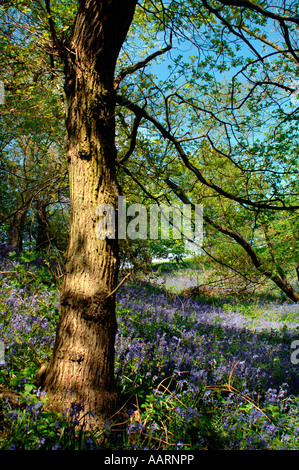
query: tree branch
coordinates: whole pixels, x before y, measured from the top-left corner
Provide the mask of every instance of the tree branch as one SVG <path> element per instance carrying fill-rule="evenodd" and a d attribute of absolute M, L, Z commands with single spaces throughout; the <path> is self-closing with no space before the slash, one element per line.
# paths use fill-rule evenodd
<path fill-rule="evenodd" d="M 297 65 L 298 61 L 298 60 L 294 58 L 294 57 L 289 51 L 284 49 L 280 46 L 267 38 L 264 37 L 260 35 L 254 31 L 252 31 L 247 27 L 244 25 L 240 25 L 240 28 L 247 32 L 250 35 L 259 40 L 265 44 L 270 46 L 270 47 L 294 60 Z M 262 58 L 265 59 L 265 58 L 266 57 Z"/>
<path fill-rule="evenodd" d="M 130 157 L 134 151 L 136 146 L 136 142 L 138 130 L 139 125 L 142 118 L 142 116 L 140 115 L 136 115 L 135 120 L 134 118 L 133 126 L 131 134 L 131 139 L 129 148 L 124 156 L 122 157 L 118 163 L 119 164 L 121 165 L 127 161 Z"/>
<path fill-rule="evenodd" d="M 116 100 L 117 104 L 128 108 L 138 116 L 141 116 L 153 124 L 160 133 L 164 139 L 168 140 L 173 144 L 187 169 L 189 169 L 197 178 L 200 182 L 214 190 L 219 194 L 242 205 L 250 206 L 254 208 L 276 210 L 291 210 L 298 209 L 299 206 L 287 206 L 282 202 L 281 206 L 272 205 L 264 201 L 252 201 L 246 198 L 232 194 L 211 182 L 207 181 L 198 168 L 195 167 L 190 161 L 183 149 L 180 143 L 157 119 L 152 116 L 144 109 L 122 96 L 117 95 Z"/>
<path fill-rule="evenodd" d="M 146 189 L 138 179 L 134 175 L 129 169 L 124 166 L 120 164 L 119 165 L 126 174 L 134 181 L 149 198 L 153 200 L 159 205 L 159 203 L 158 199 L 147 191 Z"/>
<path fill-rule="evenodd" d="M 299 57 L 292 45 L 289 34 L 289 28 L 285 22 L 290 22 L 299 25 L 299 16 L 293 16 L 281 15 L 268 10 L 257 4 L 249 0 L 216 0 L 223 5 L 232 6 L 245 7 L 260 14 L 266 18 L 269 18 L 278 21 L 281 28 L 282 34 L 288 49 L 288 54 L 294 59 L 297 64 L 299 63 Z M 236 31 L 230 23 L 221 15 L 219 11 L 208 4 L 207 0 L 203 0 L 203 5 L 223 23 L 233 34 L 242 39 L 259 58 L 263 60 L 256 49 L 252 45 L 241 33 Z M 239 30 L 243 29 L 244 30 L 256 37 L 256 35 L 241 24 L 238 27 Z M 270 41 L 262 39 L 262 40 L 273 47 Z"/>
<path fill-rule="evenodd" d="M 237 231 L 218 223 L 204 213 L 203 218 L 208 224 L 212 226 L 218 231 L 228 236 L 236 241 L 246 252 L 249 256 L 255 268 L 263 275 L 274 282 L 292 301 L 299 302 L 299 295 L 292 287 L 284 274 L 277 275 L 265 267 L 261 261 L 253 248 L 243 235 Z M 184 204 L 190 204 L 193 208 L 195 207 L 181 188 L 175 183 L 168 178 L 164 180 Z"/>
<path fill-rule="evenodd" d="M 144 68 L 147 64 L 157 57 L 162 55 L 168 51 L 172 48 L 172 45 L 170 41 L 170 44 L 164 48 L 160 50 L 153 53 L 146 58 L 144 60 L 137 63 L 122 70 L 115 79 L 114 82 L 114 86 L 115 90 L 117 90 L 121 82 L 126 76 L 135 72 L 140 69 Z"/>
<path fill-rule="evenodd" d="M 47 11 L 49 27 L 54 47 L 56 48 L 60 55 L 62 55 L 63 49 L 61 41 L 58 39 L 55 27 L 55 23 L 53 19 L 52 13 L 51 11 L 50 0 L 45 0 L 46 11 Z"/>
<path fill-rule="evenodd" d="M 236 31 L 233 27 L 226 19 L 222 17 L 217 9 L 213 8 L 208 4 L 206 0 L 203 0 L 203 5 L 212 13 L 227 27 L 229 31 L 246 43 L 248 46 L 252 51 L 261 61 L 263 60 L 260 54 L 259 53 L 245 37 L 241 32 Z"/>
<path fill-rule="evenodd" d="M 120 282 L 116 288 L 108 295 L 107 296 L 105 299 L 107 299 L 116 293 L 125 281 L 130 277 L 132 273 L 128 273 Z"/>
<path fill-rule="evenodd" d="M 248 0 L 216 0 L 223 5 L 231 6 L 244 7 L 261 14 L 265 17 L 270 18 L 276 20 L 280 22 L 285 21 L 291 22 L 299 25 L 299 16 L 290 16 L 277 14 L 265 9 L 260 5 L 252 1 Z"/>

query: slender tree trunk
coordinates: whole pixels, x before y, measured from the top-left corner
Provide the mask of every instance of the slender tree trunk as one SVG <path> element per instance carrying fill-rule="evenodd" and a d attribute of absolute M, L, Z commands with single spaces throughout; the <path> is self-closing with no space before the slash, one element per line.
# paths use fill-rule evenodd
<path fill-rule="evenodd" d="M 14 215 L 12 219 L 8 231 L 8 235 L 7 233 L 8 238 L 7 242 L 10 248 L 18 250 L 20 252 L 22 251 L 24 230 L 28 209 L 27 205 L 18 210 Z"/>
<path fill-rule="evenodd" d="M 65 61 L 65 90 L 67 102 L 67 116 L 69 175 L 71 210 L 70 236 L 61 295 L 60 319 L 53 354 L 45 373 L 44 386 L 52 400 L 67 406 L 72 402 L 80 402 L 84 407 L 84 412 L 91 411 L 95 413 L 93 424 L 99 424 L 108 419 L 117 409 L 117 392 L 114 377 L 114 345 L 117 326 L 115 311 L 115 295 L 108 296 L 116 286 L 118 271 L 118 240 L 99 240 L 96 236 L 95 228 L 97 221 L 95 214 L 98 204 L 108 203 L 116 207 L 118 194 L 115 172 L 116 149 L 115 144 L 115 113 L 114 74 L 117 57 L 133 17 L 136 0 L 107 0 L 99 2 L 94 0 L 82 2 L 75 23 L 70 48 L 71 52 Z"/>
<path fill-rule="evenodd" d="M 35 250 L 38 251 L 46 250 L 50 244 L 50 240 L 49 225 L 47 215 L 47 208 L 46 204 L 38 200 L 36 206 L 37 233 L 36 243 Z"/>

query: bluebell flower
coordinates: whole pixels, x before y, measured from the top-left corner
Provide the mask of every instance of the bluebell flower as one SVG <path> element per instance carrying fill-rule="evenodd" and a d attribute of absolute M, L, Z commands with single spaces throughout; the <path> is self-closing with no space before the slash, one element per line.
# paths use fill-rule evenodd
<path fill-rule="evenodd" d="M 45 438 L 42 438 L 38 440 L 38 446 L 41 447 L 45 442 L 46 441 Z"/>
<path fill-rule="evenodd" d="M 137 422 L 135 423 L 129 424 L 127 428 L 127 433 L 130 434 L 137 433 L 141 432 L 145 430 L 145 428 L 142 424 L 142 423 Z"/>
<path fill-rule="evenodd" d="M 108 420 L 105 425 L 105 429 L 109 431 L 110 430 L 112 425 L 112 421 L 110 420 Z"/>
<path fill-rule="evenodd" d="M 53 445 L 51 449 L 54 450 L 58 450 L 62 447 L 61 446 L 58 442 L 58 444 L 55 444 L 54 447 Z"/>

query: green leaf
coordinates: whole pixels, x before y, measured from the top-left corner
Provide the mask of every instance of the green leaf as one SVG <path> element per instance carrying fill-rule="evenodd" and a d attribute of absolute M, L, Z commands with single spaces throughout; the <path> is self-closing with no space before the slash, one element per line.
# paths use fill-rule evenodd
<path fill-rule="evenodd" d="M 26 383 L 24 389 L 26 395 L 31 393 L 33 389 L 37 388 L 36 387 L 34 384 Z"/>

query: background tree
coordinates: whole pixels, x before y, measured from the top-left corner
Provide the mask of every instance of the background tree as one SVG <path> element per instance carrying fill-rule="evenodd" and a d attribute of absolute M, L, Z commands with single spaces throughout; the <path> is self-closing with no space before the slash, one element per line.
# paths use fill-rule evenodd
<path fill-rule="evenodd" d="M 284 267 L 290 256 L 275 254 L 274 243 L 269 242 L 269 225 L 265 232 L 264 220 L 289 220 L 288 241 L 290 246 L 296 246 L 296 233 L 291 229 L 298 207 L 297 196 L 298 192 L 297 183 L 298 167 L 294 156 L 296 152 L 296 103 L 293 98 L 295 92 L 293 71 L 295 48 L 288 43 L 285 21 L 296 22 L 295 16 L 273 16 L 271 11 L 263 12 L 253 7 L 253 11 L 221 6 L 217 11 L 207 7 L 214 16 L 214 21 L 207 21 L 204 8 L 197 2 L 200 15 L 191 21 L 201 34 L 192 34 L 192 42 L 204 56 L 208 46 L 210 54 L 201 61 L 193 55 L 187 64 L 185 56 L 177 57 L 174 66 L 169 65 L 168 80 L 160 80 L 151 75 L 142 76 L 137 83 L 150 87 L 154 100 L 139 93 L 139 101 L 132 101 L 125 96 L 118 96 L 118 103 L 134 113 L 139 123 L 141 139 L 137 139 L 136 152 L 143 155 L 134 161 L 127 159 L 123 171 L 130 175 L 137 171 L 141 180 L 145 181 L 144 190 L 155 200 L 157 191 L 151 191 L 148 181 L 148 174 L 155 174 L 154 179 L 164 182 L 187 202 L 205 202 L 205 220 L 211 228 L 231 238 L 230 256 L 235 258 L 236 253 L 233 247 L 238 243 L 254 270 L 270 279 L 292 300 L 298 301 L 298 294 L 288 280 Z M 261 30 L 268 31 L 272 20 L 282 26 L 282 34 L 278 35 L 276 27 L 273 41 L 266 39 L 275 53 L 264 52 Z M 292 249 L 293 266 L 288 274 L 293 278 L 297 264 L 297 249 Z M 162 11 L 169 19 L 178 12 L 172 5 Z M 234 75 L 232 80 L 220 80 L 223 71 Z M 237 53 L 246 44 L 250 55 L 242 55 Z M 149 128 L 147 143 L 143 142 L 145 125 Z M 243 35 L 243 30 L 249 32 L 249 39 Z M 296 44 L 293 28 L 290 32 Z M 222 251 L 222 241 L 217 251 Z M 251 42 L 252 38 L 260 40 Z M 271 229 L 273 235 L 278 233 Z"/>
<path fill-rule="evenodd" d="M 67 197 L 67 190 L 65 178 L 66 167 L 61 157 L 65 152 L 64 113 L 59 92 L 61 82 L 58 75 L 54 84 L 51 62 L 46 54 L 40 54 L 31 35 L 37 34 L 34 25 L 31 32 L 28 21 L 32 10 L 24 5 L 17 9 L 6 10 L 6 6 L 1 6 L 1 29 L 0 33 L 1 53 L 0 73 L 5 83 L 6 105 L 1 107 L 0 113 L 1 127 L 0 168 L 2 182 L 1 195 L 1 239 L 13 249 L 22 250 L 24 239 L 28 247 L 34 231 L 32 226 L 38 204 L 47 195 L 52 204 L 52 208 L 63 199 L 65 204 Z"/>

